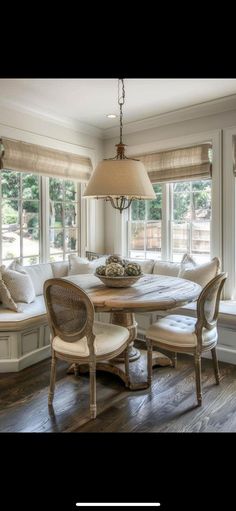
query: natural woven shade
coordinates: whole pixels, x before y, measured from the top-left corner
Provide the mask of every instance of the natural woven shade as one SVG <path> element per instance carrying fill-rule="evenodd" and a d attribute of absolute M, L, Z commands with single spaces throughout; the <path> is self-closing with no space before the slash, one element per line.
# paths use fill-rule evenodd
<path fill-rule="evenodd" d="M 151 183 L 166 182 L 171 182 L 183 180 L 188 180 L 210 178 L 211 176 L 211 167 L 210 154 L 211 144 L 206 144 L 162 152 L 134 156 L 142 161 L 148 173 Z"/>
<path fill-rule="evenodd" d="M 67 179 L 71 179 L 86 182 L 89 180 L 92 170 L 91 159 L 74 154 L 73 154 L 37 145 L 9 139 L 2 139 L 1 150 L 1 168 L 25 172 L 36 173 L 42 175 Z"/>

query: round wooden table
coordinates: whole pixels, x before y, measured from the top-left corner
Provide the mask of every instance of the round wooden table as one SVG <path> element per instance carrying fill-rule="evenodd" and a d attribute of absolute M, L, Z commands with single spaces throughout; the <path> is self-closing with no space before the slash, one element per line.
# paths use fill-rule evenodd
<path fill-rule="evenodd" d="M 135 320 L 135 313 L 156 311 L 171 310 L 182 306 L 188 303 L 196 300 L 201 290 L 201 286 L 191 281 L 179 278 L 160 275 L 147 274 L 140 278 L 138 282 L 132 286 L 127 288 L 108 288 L 98 278 L 93 275 L 88 274 L 74 275 L 65 278 L 81 287 L 89 296 L 93 303 L 96 312 L 111 312 L 111 322 L 120 325 L 125 326 L 130 331 L 130 363 L 130 378 L 128 382 L 125 373 L 123 356 L 108 362 L 106 361 L 97 364 L 97 370 L 109 371 L 119 376 L 131 390 L 138 390 L 143 388 L 147 388 L 148 384 L 143 375 L 146 371 L 146 356 L 140 351 L 133 347 L 133 343 L 137 334 L 137 324 Z M 153 365 L 173 365 L 172 361 L 167 357 L 154 352 Z M 87 368 L 80 366 L 78 371 L 87 370 Z"/>

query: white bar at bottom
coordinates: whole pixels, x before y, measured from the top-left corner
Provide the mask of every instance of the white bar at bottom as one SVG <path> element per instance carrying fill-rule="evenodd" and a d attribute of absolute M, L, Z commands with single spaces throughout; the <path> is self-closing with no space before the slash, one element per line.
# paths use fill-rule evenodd
<path fill-rule="evenodd" d="M 130 503 L 132 502 L 126 503 L 117 503 L 119 502 L 111 503 L 107 503 L 109 502 L 103 503 L 81 503 L 77 502 L 76 505 L 76 506 L 81 507 L 157 507 L 161 505 L 159 502 L 151 503 Z"/>

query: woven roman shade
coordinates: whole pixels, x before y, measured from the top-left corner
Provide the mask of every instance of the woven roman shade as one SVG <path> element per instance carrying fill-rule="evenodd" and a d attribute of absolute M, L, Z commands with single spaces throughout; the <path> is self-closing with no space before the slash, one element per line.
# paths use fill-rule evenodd
<path fill-rule="evenodd" d="M 36 173 L 41 175 L 66 179 L 71 179 L 86 182 L 89 180 L 92 170 L 92 165 L 90 159 L 82 156 L 37 145 L 9 139 L 1 139 L 1 153 L 0 168 L 25 172 Z"/>
<path fill-rule="evenodd" d="M 171 182 L 185 180 L 205 179 L 211 177 L 211 144 L 207 143 L 201 145 L 154 153 L 139 155 L 135 157 L 142 161 L 148 173 L 151 183 L 166 182 Z"/>

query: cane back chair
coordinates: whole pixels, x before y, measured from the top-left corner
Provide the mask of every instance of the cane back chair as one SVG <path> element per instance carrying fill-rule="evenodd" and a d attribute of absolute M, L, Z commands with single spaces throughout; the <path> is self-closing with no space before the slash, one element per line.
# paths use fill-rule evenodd
<path fill-rule="evenodd" d="M 50 384 L 48 400 L 49 405 L 52 405 L 54 394 L 56 375 L 56 367 L 57 359 L 61 359 L 71 363 L 77 364 L 81 363 L 89 365 L 90 379 L 90 412 L 91 418 L 96 418 L 96 360 L 107 360 L 115 357 L 125 350 L 125 365 L 127 378 L 129 374 L 129 361 L 128 354 L 129 332 L 125 327 L 109 324 L 94 321 L 94 307 L 88 295 L 78 286 L 64 279 L 56 278 L 45 280 L 44 287 L 44 295 L 49 323 L 52 336 L 51 344 L 52 350 L 52 355 Z"/>
<path fill-rule="evenodd" d="M 148 374 L 148 381 L 151 386 L 152 378 L 152 345 L 157 346 L 160 351 L 171 352 L 174 360 L 177 353 L 189 353 L 194 355 L 194 359 L 196 380 L 196 389 L 198 406 L 202 405 L 201 374 L 201 353 L 211 350 L 216 384 L 219 384 L 220 378 L 216 350 L 216 346 L 218 338 L 217 325 L 220 297 L 223 286 L 227 277 L 227 273 L 221 273 L 216 276 L 204 287 L 199 296 L 197 302 L 197 317 L 193 318 L 188 316 L 172 314 L 158 320 L 157 322 L 150 326 L 146 333 L 146 339 L 148 352 L 147 356 Z"/>

